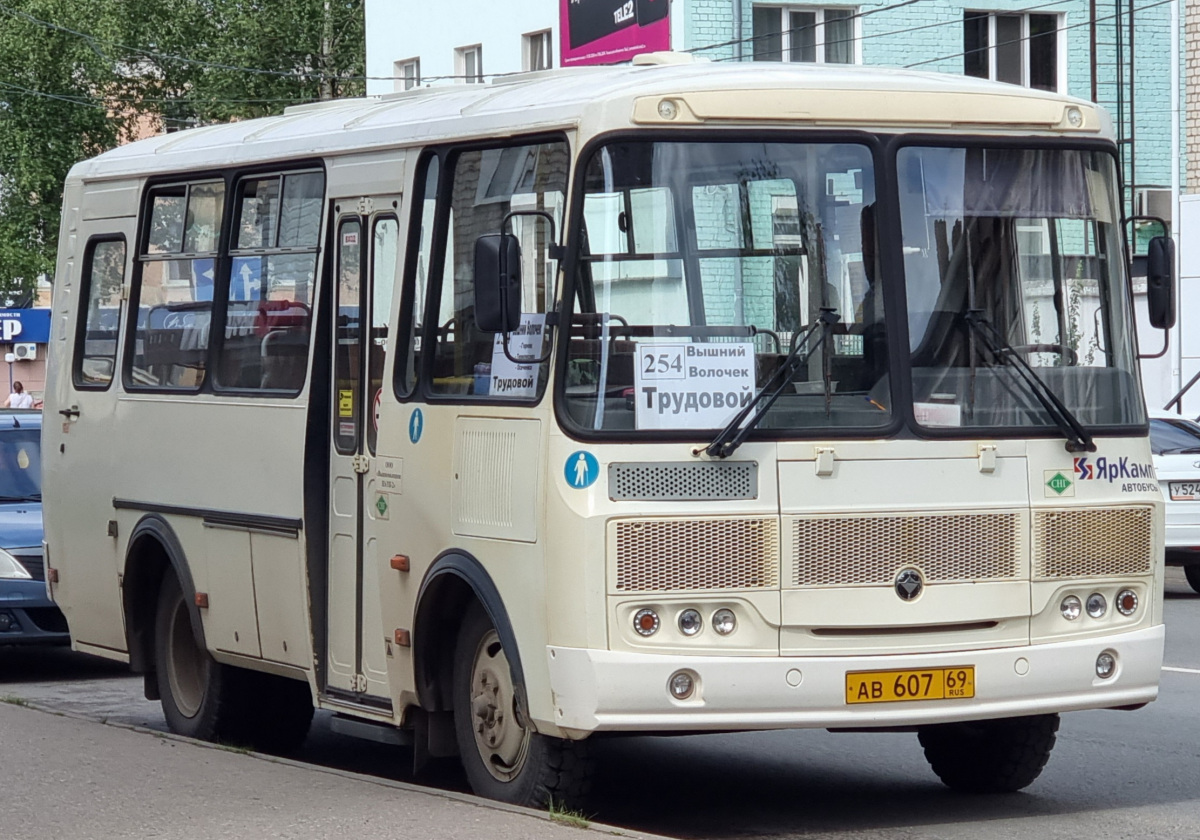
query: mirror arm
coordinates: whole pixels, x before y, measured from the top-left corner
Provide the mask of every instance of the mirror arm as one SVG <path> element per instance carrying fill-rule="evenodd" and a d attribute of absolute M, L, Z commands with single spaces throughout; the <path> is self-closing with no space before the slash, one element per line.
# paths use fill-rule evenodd
<path fill-rule="evenodd" d="M 1170 329 L 1162 329 L 1164 340 L 1163 348 L 1158 353 L 1152 354 L 1147 354 L 1139 353 L 1137 357 L 1139 360 L 1144 359 L 1155 359 L 1162 358 L 1168 351 L 1170 344 Z"/>

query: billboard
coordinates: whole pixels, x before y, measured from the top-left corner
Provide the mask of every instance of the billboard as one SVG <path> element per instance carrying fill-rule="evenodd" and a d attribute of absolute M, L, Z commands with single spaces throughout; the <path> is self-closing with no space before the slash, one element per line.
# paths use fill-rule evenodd
<path fill-rule="evenodd" d="M 637 54 L 670 49 L 669 0 L 560 0 L 560 45 L 562 67 L 609 64 L 630 60 Z"/>

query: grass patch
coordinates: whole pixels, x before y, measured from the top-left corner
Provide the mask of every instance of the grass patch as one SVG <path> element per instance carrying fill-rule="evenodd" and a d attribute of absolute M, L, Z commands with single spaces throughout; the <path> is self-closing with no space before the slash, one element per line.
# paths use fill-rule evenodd
<path fill-rule="evenodd" d="M 585 829 L 590 828 L 590 820 L 580 811 L 567 808 L 551 799 L 546 806 L 551 820 L 576 828 Z"/>
<path fill-rule="evenodd" d="M 14 695 L 5 695 L 0 697 L 0 701 L 14 706 L 27 707 L 30 705 L 27 699 Z"/>
<path fill-rule="evenodd" d="M 254 751 L 250 747 L 241 745 L 220 743 L 216 746 L 222 750 L 244 755 L 252 755 Z"/>

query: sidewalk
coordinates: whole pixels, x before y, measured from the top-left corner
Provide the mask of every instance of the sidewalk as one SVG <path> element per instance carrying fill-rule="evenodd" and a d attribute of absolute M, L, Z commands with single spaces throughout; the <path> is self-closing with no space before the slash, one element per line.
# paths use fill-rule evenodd
<path fill-rule="evenodd" d="M 581 828 L 563 824 L 537 812 L 490 803 L 486 800 L 221 748 L 157 733 L 129 729 L 0 702 L 0 751 L 5 767 L 0 782 L 0 837 L 68 837 L 74 840 L 271 840 L 275 838 L 382 840 L 437 838 L 486 838 L 490 840 L 582 840 Z M 594 824 L 587 832 L 636 838 L 648 836 Z"/>

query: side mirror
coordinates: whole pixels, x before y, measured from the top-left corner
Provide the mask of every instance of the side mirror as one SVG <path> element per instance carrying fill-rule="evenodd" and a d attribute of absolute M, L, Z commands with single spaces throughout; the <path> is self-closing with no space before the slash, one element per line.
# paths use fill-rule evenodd
<path fill-rule="evenodd" d="M 487 234 L 476 239 L 474 263 L 475 289 L 475 318 L 478 328 L 485 332 L 513 332 L 519 327 L 521 310 L 521 254 L 517 237 L 507 234 Z"/>
<path fill-rule="evenodd" d="M 1156 236 L 1149 241 L 1146 257 L 1147 296 L 1148 316 L 1152 326 L 1159 329 L 1170 329 L 1176 324 L 1175 271 L 1175 245 L 1173 240 L 1166 236 Z"/>

